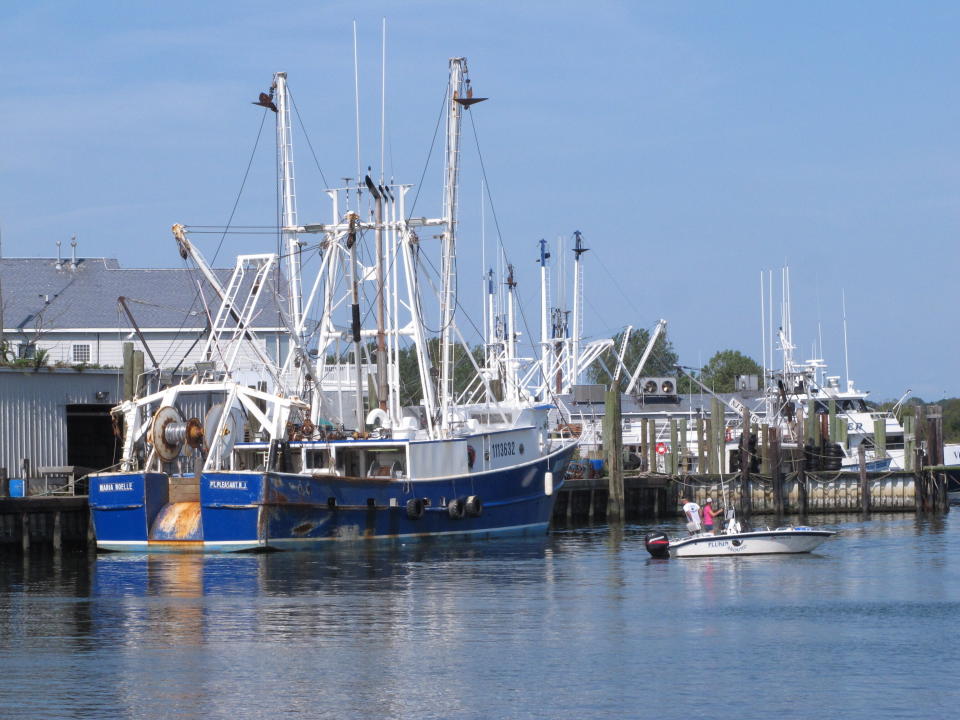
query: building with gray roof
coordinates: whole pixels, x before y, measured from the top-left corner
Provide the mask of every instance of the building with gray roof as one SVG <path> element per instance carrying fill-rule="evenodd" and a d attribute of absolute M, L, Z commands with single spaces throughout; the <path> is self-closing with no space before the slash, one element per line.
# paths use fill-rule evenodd
<path fill-rule="evenodd" d="M 210 284 L 194 268 L 123 268 L 115 258 L 81 258 L 66 260 L 51 258 L 1 258 L 0 263 L 0 328 L 9 351 L 22 358 L 34 357 L 38 350 L 46 351 L 46 363 L 64 365 L 122 366 L 122 343 L 133 342 L 138 349 L 144 349 L 130 321 L 117 302 L 123 296 L 160 367 L 188 366 L 201 359 L 202 342 L 197 342 L 208 326 L 208 317 L 215 315 L 220 301 Z M 252 326 L 264 350 L 274 359 L 285 352 L 285 331 L 276 304 L 277 291 L 265 293 Z M 225 286 L 231 276 L 231 269 L 215 269 L 214 273 Z M 270 281 L 284 287 L 278 277 Z"/>

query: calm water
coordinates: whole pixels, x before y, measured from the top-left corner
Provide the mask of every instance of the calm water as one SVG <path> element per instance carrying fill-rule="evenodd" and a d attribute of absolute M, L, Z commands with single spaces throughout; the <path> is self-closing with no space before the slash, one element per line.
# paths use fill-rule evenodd
<path fill-rule="evenodd" d="M 827 517 L 843 533 L 810 556 L 653 561 L 643 549 L 644 526 L 560 530 L 545 539 L 390 549 L 339 548 L 336 552 L 233 556 L 0 556 L 0 718 L 492 718 L 877 718 L 957 716 L 960 648 L 954 629 L 960 614 L 960 512 L 941 519 L 880 515 L 865 523 Z"/>

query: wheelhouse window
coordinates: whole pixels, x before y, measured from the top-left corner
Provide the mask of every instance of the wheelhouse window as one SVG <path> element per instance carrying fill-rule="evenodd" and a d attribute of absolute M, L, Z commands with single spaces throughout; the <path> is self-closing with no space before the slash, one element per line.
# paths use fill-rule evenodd
<path fill-rule="evenodd" d="M 33 359 L 36 355 L 36 345 L 33 343 L 21 343 L 18 350 L 20 359 Z"/>
<path fill-rule="evenodd" d="M 74 363 L 89 363 L 91 356 L 91 348 L 90 344 L 74 344 L 72 348 L 72 358 Z"/>

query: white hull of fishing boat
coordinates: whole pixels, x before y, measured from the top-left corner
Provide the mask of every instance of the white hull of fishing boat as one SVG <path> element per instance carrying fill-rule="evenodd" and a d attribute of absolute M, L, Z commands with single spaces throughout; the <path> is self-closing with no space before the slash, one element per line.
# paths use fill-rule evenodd
<path fill-rule="evenodd" d="M 669 542 L 669 554 L 676 557 L 688 557 L 809 553 L 836 533 L 832 531 L 815 529 L 807 527 L 792 527 L 727 534 L 703 534 Z"/>

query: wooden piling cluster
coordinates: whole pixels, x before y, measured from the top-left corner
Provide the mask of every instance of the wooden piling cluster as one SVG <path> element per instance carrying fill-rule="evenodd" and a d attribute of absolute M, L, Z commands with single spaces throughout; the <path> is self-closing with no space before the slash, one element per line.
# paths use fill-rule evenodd
<path fill-rule="evenodd" d="M 562 521 L 606 519 L 611 521 L 679 514 L 680 498 L 689 493 L 701 505 L 708 496 L 735 509 L 742 519 L 758 513 L 776 515 L 888 511 L 945 513 L 949 511 L 947 468 L 943 467 L 942 410 L 937 406 L 917 409 L 917 416 L 904 418 L 905 469 L 898 471 L 868 472 L 864 445 L 860 445 L 858 470 L 840 470 L 839 447 L 847 442 L 847 425 L 837 414 L 836 400 L 830 399 L 828 414 L 816 414 L 813 402 L 797 411 L 796 421 L 803 430 L 802 446 L 786 448 L 778 427 L 752 424 L 749 412 L 744 408 L 738 449 L 732 452 L 738 471 L 723 474 L 725 444 L 730 440 L 724 428 L 722 406 L 715 400 L 708 417 L 698 417 L 690 428 L 685 418 L 668 420 L 669 449 L 662 466 L 666 473 L 650 472 L 650 468 L 657 469 L 656 430 L 653 420 L 641 419 L 641 472 L 623 476 L 619 394 L 612 389 L 607 393 L 603 440 L 608 467 L 614 470 L 604 479 L 569 479 L 558 493 L 553 519 Z M 875 447 L 881 455 L 886 447 L 885 420 L 879 419 L 873 428 Z M 697 456 L 690 454 L 687 443 L 688 428 L 697 436 Z M 705 472 L 690 474 L 693 457 Z"/>
<path fill-rule="evenodd" d="M 93 547 L 95 543 L 92 534 L 87 496 L 71 496 L 51 497 L 38 497 L 12 498 L 0 497 L 0 549 L 18 550 L 24 552 L 39 547 L 51 548 L 56 551 L 69 547 L 80 548 Z"/>
<path fill-rule="evenodd" d="M 780 477 L 753 473 L 733 475 L 705 474 L 674 476 L 641 474 L 624 476 L 623 514 L 626 521 L 680 516 L 681 496 L 690 494 L 699 505 L 711 496 L 717 505 L 735 507 L 738 517 L 748 519 L 754 515 L 782 516 L 786 515 L 851 514 L 865 515 L 874 512 L 946 512 L 946 476 L 935 467 L 918 472 L 844 472 L 812 472 L 800 470 L 783 473 Z M 607 514 L 608 496 L 608 478 L 567 480 L 558 491 L 553 518 L 561 522 L 614 520 Z"/>

